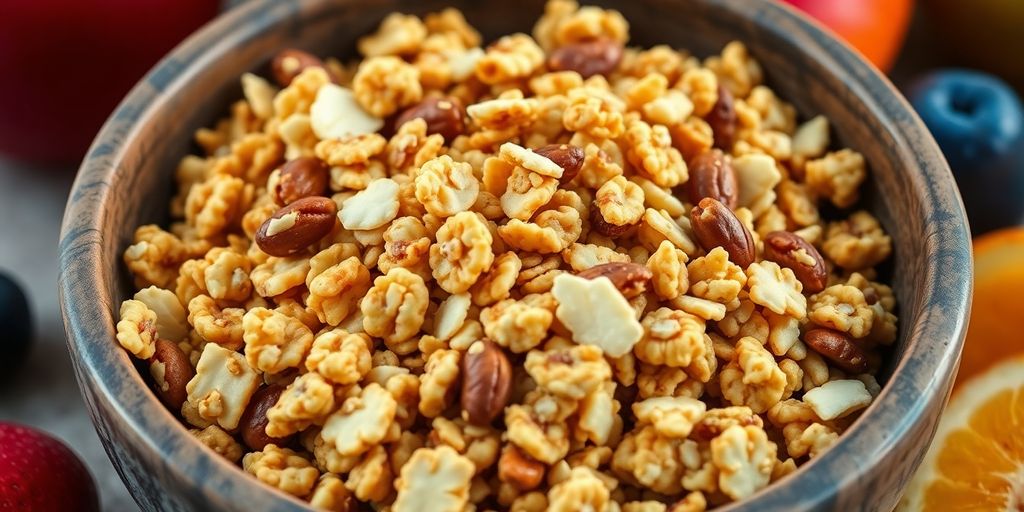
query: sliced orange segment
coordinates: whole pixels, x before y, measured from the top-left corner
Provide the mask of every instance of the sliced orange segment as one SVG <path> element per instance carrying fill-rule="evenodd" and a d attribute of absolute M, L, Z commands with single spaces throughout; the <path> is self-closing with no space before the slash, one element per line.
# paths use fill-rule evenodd
<path fill-rule="evenodd" d="M 1024 354 L 1024 335 L 1019 325 L 1019 319 L 1024 317 L 1024 301 L 1019 298 L 1020 290 L 1024 289 L 1024 228 L 1012 228 L 989 233 L 974 240 L 975 271 L 974 292 L 970 322 L 958 377 L 957 386 L 968 378 L 983 371 L 993 364 L 1016 354 Z"/>
<path fill-rule="evenodd" d="M 953 397 L 944 413 L 930 449 L 910 485 L 898 510 L 907 512 L 936 511 L 1024 512 L 1024 357 L 1007 359 L 963 384 Z"/>

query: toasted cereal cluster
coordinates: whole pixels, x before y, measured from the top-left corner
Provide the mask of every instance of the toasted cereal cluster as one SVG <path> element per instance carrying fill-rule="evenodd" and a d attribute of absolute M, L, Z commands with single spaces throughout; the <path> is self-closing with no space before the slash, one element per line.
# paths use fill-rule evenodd
<path fill-rule="evenodd" d="M 394 13 L 357 42 L 363 60 L 348 64 L 287 49 L 271 63 L 272 79 L 246 74 L 230 116 L 195 136 L 204 154 L 185 156 L 178 167 L 169 227 L 141 226 L 123 255 L 139 292 L 121 305 L 116 341 L 154 370 L 154 388 L 200 442 L 265 483 L 327 510 L 455 511 L 482 510 L 698 511 L 744 499 L 828 450 L 881 390 L 875 378 L 883 350 L 897 338 L 896 299 L 875 268 L 890 257 L 893 246 L 880 221 L 856 205 L 870 166 L 863 154 L 831 145 L 829 119 L 819 116 L 799 124 L 795 109 L 764 84 L 765 72 L 741 41 L 706 59 L 663 45 L 648 49 L 627 46 L 630 26 L 620 13 L 567 0 L 550 0 L 531 33 L 510 34 L 482 47 L 481 35 L 454 8 L 421 17 Z"/>

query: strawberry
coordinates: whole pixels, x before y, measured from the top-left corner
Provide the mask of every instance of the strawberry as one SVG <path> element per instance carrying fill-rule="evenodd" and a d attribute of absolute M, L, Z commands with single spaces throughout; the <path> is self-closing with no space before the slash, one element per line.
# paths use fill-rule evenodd
<path fill-rule="evenodd" d="M 99 511 L 99 498 L 93 479 L 83 463 L 64 443 L 40 431 L 21 425 L 0 422 L 0 510 L 32 512 L 67 511 L 74 510 L 84 512 Z"/>

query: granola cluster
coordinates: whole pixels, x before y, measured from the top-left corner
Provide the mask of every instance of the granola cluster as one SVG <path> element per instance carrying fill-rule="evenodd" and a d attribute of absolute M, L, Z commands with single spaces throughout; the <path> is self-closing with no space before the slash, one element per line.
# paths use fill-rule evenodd
<path fill-rule="evenodd" d="M 169 227 L 139 226 L 123 258 L 140 291 L 121 305 L 115 338 L 130 354 L 152 366 L 159 395 L 183 397 L 172 405 L 197 439 L 266 484 L 328 510 L 413 510 L 698 511 L 746 498 L 828 450 L 878 394 L 882 350 L 897 339 L 896 302 L 877 269 L 893 249 L 879 219 L 856 206 L 870 166 L 861 153 L 831 146 L 829 121 L 821 115 L 800 124 L 795 109 L 764 84 L 765 72 L 741 41 L 706 59 L 663 45 L 648 49 L 629 46 L 629 24 L 620 13 L 567 0 L 550 0 L 531 33 L 510 34 L 482 47 L 481 35 L 454 8 L 422 17 L 394 13 L 356 44 L 363 60 L 347 63 L 288 50 L 274 60 L 272 79 L 246 73 L 241 79 L 244 96 L 216 126 L 195 133 L 203 154 L 186 156 L 178 167 Z"/>

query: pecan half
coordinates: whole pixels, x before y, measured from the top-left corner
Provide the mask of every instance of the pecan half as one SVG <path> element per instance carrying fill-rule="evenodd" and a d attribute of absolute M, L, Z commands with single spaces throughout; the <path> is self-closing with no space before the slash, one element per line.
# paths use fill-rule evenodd
<path fill-rule="evenodd" d="M 585 154 L 583 149 L 577 146 L 566 144 L 550 144 L 537 149 L 534 152 L 549 159 L 559 166 L 563 169 L 563 173 L 559 181 L 564 184 L 569 182 L 578 174 L 582 167 L 585 158 Z"/>
<path fill-rule="evenodd" d="M 498 463 L 498 479 L 507 483 L 524 492 L 534 489 L 539 486 L 543 478 L 545 470 L 545 465 L 521 453 L 521 451 L 513 445 L 509 444 L 503 452 Z"/>
<path fill-rule="evenodd" d="M 277 83 L 282 87 L 287 87 L 296 76 L 306 69 L 312 67 L 325 67 L 323 61 L 317 57 L 309 53 L 295 49 L 285 49 L 278 53 L 273 59 L 271 63 L 271 73 Z"/>
<path fill-rule="evenodd" d="M 688 188 L 689 197 L 692 204 L 697 204 L 703 199 L 708 197 L 718 200 L 733 210 L 738 205 L 738 187 L 736 175 L 729 158 L 720 150 L 715 149 L 700 154 L 690 162 Z"/>
<path fill-rule="evenodd" d="M 711 110 L 705 116 L 705 120 L 712 129 L 714 140 L 714 147 L 726 150 L 730 150 L 734 143 L 737 121 L 737 116 L 734 105 L 734 100 L 732 94 L 723 86 L 719 85 L 717 90 L 718 98 Z"/>
<path fill-rule="evenodd" d="M 482 426 L 489 425 L 503 410 L 508 401 L 511 385 L 511 365 L 502 348 L 493 342 L 485 339 L 474 342 L 467 351 L 462 361 L 462 381 L 461 404 L 464 418 L 470 423 Z"/>
<path fill-rule="evenodd" d="M 328 234 L 333 228 L 336 222 L 337 206 L 332 199 L 324 197 L 307 197 L 298 200 L 280 209 L 262 224 L 255 236 L 255 241 L 261 250 L 269 255 L 282 257 L 291 255 L 308 247 Z"/>
<path fill-rule="evenodd" d="M 595 75 L 608 75 L 617 67 L 623 55 L 623 46 L 610 38 L 600 38 L 567 45 L 554 50 L 548 60 L 548 67 L 554 71 L 576 71 L 585 79 Z"/>
<path fill-rule="evenodd" d="M 867 371 L 868 367 L 868 358 L 864 350 L 855 343 L 850 336 L 845 333 L 825 328 L 815 328 L 804 333 L 803 339 L 806 344 L 821 355 L 847 372 L 855 374 Z"/>
<path fill-rule="evenodd" d="M 718 200 L 710 198 L 704 198 L 690 211 L 693 232 L 703 248 L 709 251 L 716 247 L 722 247 L 729 255 L 729 260 L 744 269 L 755 261 L 755 248 L 752 236 L 747 229 L 731 210 Z"/>
<path fill-rule="evenodd" d="M 172 410 L 179 411 L 187 398 L 186 384 L 194 377 L 195 372 L 188 358 L 176 343 L 162 339 L 157 339 L 155 343 L 155 351 L 150 360 L 150 372 L 154 379 L 154 391 L 165 405 Z"/>
<path fill-rule="evenodd" d="M 465 125 L 464 119 L 465 115 L 461 101 L 454 97 L 442 97 L 440 98 L 428 98 L 402 112 L 397 118 L 394 125 L 396 130 L 405 123 L 417 118 L 422 118 L 426 122 L 428 134 L 441 134 L 449 142 L 463 133 Z"/>
<path fill-rule="evenodd" d="M 652 279 L 653 274 L 646 266 L 635 263 L 617 262 L 611 262 L 598 265 L 582 271 L 576 275 L 586 279 L 594 279 L 606 276 L 627 299 L 635 297 L 641 294 L 646 290 L 648 282 Z"/>
<path fill-rule="evenodd" d="M 280 446 L 284 444 L 281 439 L 272 437 L 266 434 L 265 430 L 268 423 L 267 411 L 276 404 L 285 388 L 275 384 L 262 387 L 254 393 L 246 409 L 240 419 L 239 430 L 244 443 L 253 450 L 260 451 L 268 444 L 274 443 Z"/>
<path fill-rule="evenodd" d="M 823 258 L 814 246 L 796 234 L 786 231 L 775 231 L 766 235 L 764 239 L 764 258 L 776 262 L 781 266 L 791 269 L 796 277 L 802 284 L 804 293 L 816 293 L 822 291 L 827 286 L 828 278 L 828 272 Z"/>
<path fill-rule="evenodd" d="M 272 196 L 277 204 L 284 206 L 302 198 L 314 196 L 322 196 L 327 192 L 330 170 L 326 163 L 315 157 L 300 157 L 288 162 L 281 167 L 278 178 L 273 185 Z"/>

